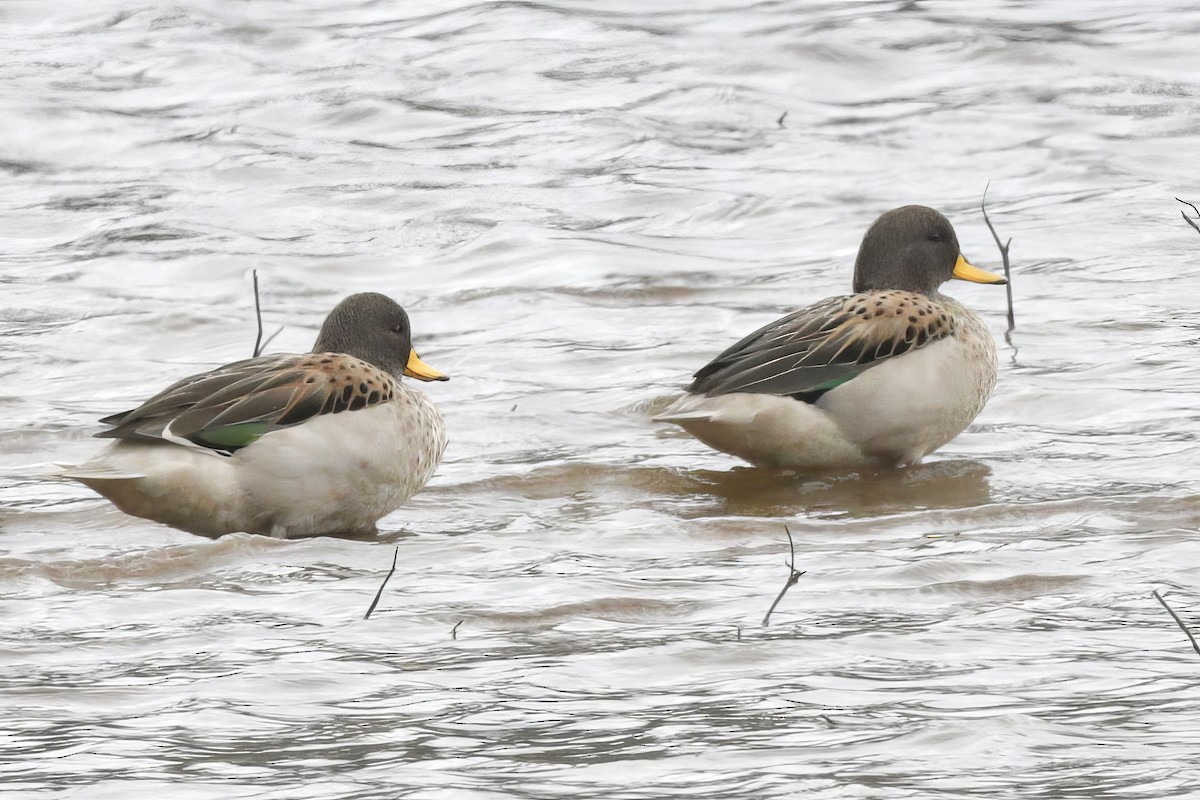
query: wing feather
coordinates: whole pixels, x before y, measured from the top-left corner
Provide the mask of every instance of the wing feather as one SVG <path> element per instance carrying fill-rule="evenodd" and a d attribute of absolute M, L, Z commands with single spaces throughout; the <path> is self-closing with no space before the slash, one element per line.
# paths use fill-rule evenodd
<path fill-rule="evenodd" d="M 391 400 L 398 385 L 390 375 L 364 361 L 344 354 L 319 353 L 302 355 L 270 356 L 238 362 L 179 381 L 134 409 L 101 420 L 114 427 L 96 435 L 103 438 L 150 440 L 185 440 L 201 447 L 228 452 L 248 445 L 268 433 L 305 422 L 318 416 L 358 410 Z"/>
<path fill-rule="evenodd" d="M 815 402 L 820 396 L 880 363 L 953 334 L 953 320 L 936 301 L 922 294 L 887 290 L 827 299 L 776 320 L 737 342 L 696 373 L 688 391 L 712 396 L 736 392 L 760 393 L 794 397 L 807 402 Z"/>

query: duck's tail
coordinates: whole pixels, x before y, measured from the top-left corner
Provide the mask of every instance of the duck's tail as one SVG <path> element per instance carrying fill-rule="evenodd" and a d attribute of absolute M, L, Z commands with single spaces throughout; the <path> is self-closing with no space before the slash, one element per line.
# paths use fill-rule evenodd
<path fill-rule="evenodd" d="M 716 415 L 714 411 L 690 410 L 673 411 L 669 410 L 661 414 L 651 417 L 651 420 L 655 422 L 664 422 L 677 424 L 688 421 L 712 421 Z"/>
<path fill-rule="evenodd" d="M 56 465 L 64 468 L 54 473 L 59 477 L 87 483 L 97 481 L 136 480 L 146 478 L 145 474 L 125 470 L 121 470 L 105 464 L 89 462 L 78 465 Z"/>
<path fill-rule="evenodd" d="M 661 412 L 651 417 L 651 421 L 679 424 L 691 421 L 713 421 L 721 412 L 719 405 L 714 406 L 705 395 L 683 394 Z"/>

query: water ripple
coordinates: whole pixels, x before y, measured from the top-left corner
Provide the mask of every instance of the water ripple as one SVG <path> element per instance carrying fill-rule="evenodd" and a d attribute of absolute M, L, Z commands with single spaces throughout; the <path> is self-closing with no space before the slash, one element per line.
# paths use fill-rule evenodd
<path fill-rule="evenodd" d="M 863 2 L 503 2 L 257 4 L 129 8 L 100 3 L 4 7 L 0 225 L 0 376 L 0 677 L 8 707 L 0 780 L 13 796 L 254 798 L 905 797 L 1190 798 L 1197 788 L 1196 654 L 1149 591 L 1159 587 L 1193 629 L 1200 578 L 1196 328 L 1186 289 L 1200 273 L 1199 242 L 1173 198 L 1193 200 L 1200 12 L 1186 2 L 946 5 Z M 257 269 L 276 352 L 308 349 L 323 312 L 349 291 L 384 290 L 409 307 L 420 353 L 455 378 L 429 389 L 447 419 L 452 442 L 437 477 L 373 539 L 200 539 L 124 516 L 57 472 L 95 452 L 95 420 L 197 370 L 247 356 L 254 337 L 250 270 Z M 919 201 L 945 210 L 973 262 L 999 265 L 977 206 L 989 180 L 989 210 L 1002 238 L 1012 237 L 1016 331 L 1001 351 L 998 390 L 978 422 L 924 466 L 906 471 L 811 477 L 753 469 L 649 421 L 701 365 L 741 335 L 804 303 L 846 290 L 862 230 L 884 208 Z M 1005 299 L 986 286 L 952 288 L 1002 334 Z M 763 616 L 789 575 L 787 526 L 803 574 L 762 627 Z M 371 619 L 362 618 L 397 550 L 400 563 Z"/>

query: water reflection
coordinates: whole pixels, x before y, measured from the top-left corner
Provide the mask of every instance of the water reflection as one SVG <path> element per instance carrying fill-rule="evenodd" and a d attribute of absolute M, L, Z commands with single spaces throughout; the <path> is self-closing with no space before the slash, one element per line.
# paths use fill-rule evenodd
<path fill-rule="evenodd" d="M 780 516 L 801 513 L 811 516 L 835 516 L 870 517 L 922 509 L 951 509 L 975 507 L 990 502 L 988 479 L 992 470 L 982 462 L 960 459 L 926 463 L 912 469 L 856 472 L 830 477 L 812 477 L 785 471 L 775 471 L 739 466 L 724 471 L 698 470 L 689 473 L 685 493 L 691 495 L 708 495 L 713 504 L 703 509 L 704 514 L 716 513 L 733 516 Z"/>

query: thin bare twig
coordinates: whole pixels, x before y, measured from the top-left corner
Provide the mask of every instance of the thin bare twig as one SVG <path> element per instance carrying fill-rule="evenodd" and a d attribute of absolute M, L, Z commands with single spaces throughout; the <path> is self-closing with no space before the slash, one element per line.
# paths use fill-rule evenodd
<path fill-rule="evenodd" d="M 1200 225 L 1198 225 L 1196 220 L 1188 217 L 1184 211 L 1180 211 L 1183 218 L 1191 227 L 1200 232 Z M 1175 198 L 1177 201 L 1189 206 L 1197 213 L 1197 219 L 1200 219 L 1200 210 L 1193 204 L 1179 198 Z"/>
<path fill-rule="evenodd" d="M 457 640 L 457 632 L 458 628 L 462 625 L 465 620 L 460 620 L 452 627 L 451 634 L 452 640 Z"/>
<path fill-rule="evenodd" d="M 1004 274 L 1007 281 L 1006 287 L 1008 309 L 1007 314 L 1008 327 L 1006 333 L 1006 341 L 1011 345 L 1011 335 L 1015 327 L 1015 323 L 1009 253 L 1009 247 L 1012 241 L 1011 236 L 1006 243 L 1002 244 L 998 235 L 988 216 L 986 209 L 986 196 L 990 184 L 990 180 L 985 187 L 981 204 L 981 210 L 986 224 L 989 229 L 1002 256 Z"/>
<path fill-rule="evenodd" d="M 259 350 L 259 354 L 268 347 L 273 340 L 283 331 L 285 326 L 281 326 L 263 341 L 261 348 Z"/>
<path fill-rule="evenodd" d="M 1200 644 L 1198 644 L 1196 639 L 1179 616 L 1167 603 L 1156 588 L 1152 593 L 1155 598 L 1159 601 L 1172 617 L 1176 623 L 1189 639 L 1191 645 L 1198 655 L 1200 655 Z"/>
<path fill-rule="evenodd" d="M 393 561 L 391 567 L 380 586 L 374 598 L 364 616 L 364 619 L 368 619 L 378 605 L 386 585 L 394 573 L 396 568 L 399 550 L 397 546 L 394 551 Z"/>
<path fill-rule="evenodd" d="M 257 332 L 255 344 L 252 357 L 256 358 L 261 354 L 263 329 L 260 302 L 259 288 L 257 270 L 252 270 L 253 288 L 257 326 Z"/>
<path fill-rule="evenodd" d="M 790 587 L 796 584 L 805 571 L 796 571 L 794 564 L 795 559 L 794 546 L 794 542 L 790 530 L 785 524 L 785 531 L 787 534 L 790 550 L 789 575 L 785 584 L 764 616 L 762 624 L 765 627 L 769 625 L 769 620 L 771 615 Z"/>
<path fill-rule="evenodd" d="M 785 120 L 788 115 L 788 111 L 785 110 L 778 119 L 777 122 L 778 127 L 782 128 L 785 127 Z"/>
<path fill-rule="evenodd" d="M 264 341 L 262 340 L 263 328 L 257 270 L 252 270 L 257 329 L 256 340 L 252 357 L 257 358 L 284 329 L 282 325 Z"/>

